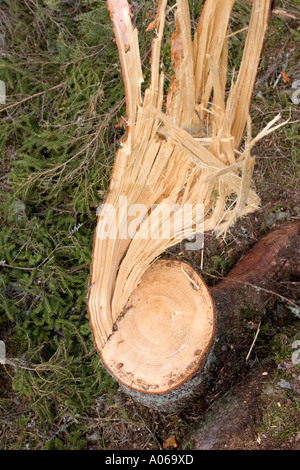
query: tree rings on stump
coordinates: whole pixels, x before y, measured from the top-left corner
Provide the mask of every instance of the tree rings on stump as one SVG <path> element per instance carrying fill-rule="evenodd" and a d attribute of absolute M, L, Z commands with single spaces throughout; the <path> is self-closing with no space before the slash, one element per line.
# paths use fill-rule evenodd
<path fill-rule="evenodd" d="M 124 385 L 132 389 L 145 393 L 162 394 L 174 389 L 192 377 L 199 368 L 203 357 L 209 350 L 215 336 L 215 311 L 213 301 L 206 285 L 197 272 L 185 262 L 162 259 L 155 262 L 143 275 L 139 284 L 130 297 L 125 308 L 119 317 L 113 332 L 100 353 L 104 364 L 116 379 Z"/>

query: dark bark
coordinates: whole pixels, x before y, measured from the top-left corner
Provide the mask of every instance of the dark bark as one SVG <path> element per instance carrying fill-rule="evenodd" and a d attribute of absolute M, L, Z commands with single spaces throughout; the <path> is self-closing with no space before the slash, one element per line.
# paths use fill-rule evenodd
<path fill-rule="evenodd" d="M 257 323 L 262 320 L 266 310 L 266 302 L 269 310 L 272 302 L 279 298 L 270 291 L 277 292 L 276 282 L 299 276 L 300 228 L 300 223 L 293 223 L 271 232 L 255 245 L 239 262 L 231 271 L 226 278 L 210 289 L 217 313 L 217 324 L 214 342 L 210 350 L 203 359 L 199 368 L 195 375 L 187 381 L 168 393 L 160 394 L 150 394 L 135 391 L 127 387 L 122 386 L 124 391 L 143 404 L 159 411 L 170 412 L 187 406 L 192 399 L 203 397 L 216 379 L 221 370 L 228 368 L 235 370 L 237 381 L 241 376 L 242 372 L 247 369 L 246 357 L 253 340 L 253 331 L 249 330 L 248 322 L 245 318 L 245 310 L 251 310 L 253 317 L 253 322 Z M 228 348 L 230 352 L 230 362 L 224 363 L 225 352 Z"/>
<path fill-rule="evenodd" d="M 233 450 L 239 449 L 260 448 L 257 441 L 258 435 L 257 431 L 263 420 L 263 400 L 262 396 L 264 388 L 269 382 L 275 366 L 272 362 L 268 361 L 263 363 L 249 374 L 243 381 L 235 385 L 230 391 L 220 398 L 212 403 L 196 424 L 191 429 L 182 447 L 183 449 L 204 450 L 221 450 L 226 449 Z"/>
<path fill-rule="evenodd" d="M 300 441 L 297 434 L 286 437 L 282 428 L 278 430 L 275 416 L 273 421 L 274 406 L 285 406 L 287 396 L 278 385 L 277 364 L 269 359 L 260 362 L 258 366 L 254 367 L 245 378 L 234 386 L 226 393 L 214 401 L 191 427 L 181 449 L 206 450 L 300 450 Z M 299 426 L 299 413 L 289 405 L 286 409 L 285 423 L 280 426 L 290 428 Z M 296 387 L 293 391 L 289 390 L 290 403 L 298 401 L 298 393 Z M 270 422 L 275 424 L 273 429 L 277 430 L 277 437 L 270 432 Z M 282 437 L 278 434 L 283 431 Z"/>

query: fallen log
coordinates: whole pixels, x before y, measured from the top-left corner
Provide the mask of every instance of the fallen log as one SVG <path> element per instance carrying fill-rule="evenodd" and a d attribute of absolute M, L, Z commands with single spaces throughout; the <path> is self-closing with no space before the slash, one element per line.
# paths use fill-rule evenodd
<path fill-rule="evenodd" d="M 300 450 L 299 432 L 299 413 L 296 407 L 290 406 L 299 402 L 299 392 L 297 376 L 297 365 L 290 361 L 277 362 L 269 358 L 265 358 L 251 368 L 249 372 L 225 393 L 217 397 L 190 427 L 184 441 L 180 446 L 180 450 Z M 278 380 L 278 368 L 289 376 L 291 382 Z M 293 335 L 297 332 L 296 323 L 292 333 L 291 343 L 293 344 Z M 286 432 L 290 429 L 290 434 Z"/>
<path fill-rule="evenodd" d="M 258 430 L 262 423 L 263 419 L 263 392 L 276 368 L 275 364 L 271 361 L 266 360 L 261 364 L 250 372 L 244 380 L 234 386 L 229 392 L 224 394 L 221 398 L 215 400 L 212 404 L 193 426 L 181 448 L 183 449 L 204 450 L 263 450 L 264 441 L 260 443 Z"/>

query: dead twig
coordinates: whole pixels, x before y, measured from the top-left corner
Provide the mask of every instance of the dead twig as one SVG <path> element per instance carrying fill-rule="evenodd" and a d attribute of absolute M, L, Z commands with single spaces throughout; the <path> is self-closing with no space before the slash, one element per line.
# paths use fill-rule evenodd
<path fill-rule="evenodd" d="M 42 175 L 54 172 L 61 168 L 62 168 L 59 174 L 61 173 L 68 164 L 79 156 L 90 148 L 94 142 L 98 139 L 103 129 L 108 122 L 110 118 L 114 116 L 123 105 L 125 102 L 125 98 L 124 98 L 108 113 L 107 113 L 103 121 L 91 140 L 88 144 L 81 149 L 75 154 L 66 161 L 55 167 L 41 172 Z"/>
<path fill-rule="evenodd" d="M 216 279 L 238 283 L 251 287 L 257 290 L 265 292 L 278 297 L 291 305 L 295 308 L 299 309 L 299 305 L 298 305 L 290 299 L 278 293 L 273 291 L 256 285 L 248 282 L 230 278 L 226 277 L 219 276 L 213 275 L 203 270 L 202 271 L 203 273 L 208 276 Z"/>
<path fill-rule="evenodd" d="M 48 89 L 29 96 L 19 101 L 0 109 L 0 112 L 3 112 L 19 105 L 29 100 L 33 99 L 37 97 L 45 94 L 48 93 L 48 92 L 61 87 L 65 84 L 65 82 L 61 82 L 61 83 L 54 86 Z"/>
<path fill-rule="evenodd" d="M 280 8 L 276 8 L 272 11 L 272 15 L 273 15 L 277 17 L 282 18 L 288 21 L 297 22 L 295 23 L 300 23 L 300 18 L 293 14 L 288 12 L 287 11 Z"/>
<path fill-rule="evenodd" d="M 288 44 L 292 36 L 292 34 L 290 34 L 286 40 L 282 47 L 278 53 L 274 62 L 273 63 L 273 64 L 261 78 L 257 80 L 255 87 L 256 89 L 264 82 L 268 79 L 277 68 L 279 64 L 281 57 L 281 56 Z"/>
<path fill-rule="evenodd" d="M 256 333 L 250 348 L 245 360 L 246 360 L 247 363 L 248 361 L 250 356 L 253 348 L 257 339 L 260 329 L 261 323 L 261 321 L 260 321 L 257 328 Z"/>

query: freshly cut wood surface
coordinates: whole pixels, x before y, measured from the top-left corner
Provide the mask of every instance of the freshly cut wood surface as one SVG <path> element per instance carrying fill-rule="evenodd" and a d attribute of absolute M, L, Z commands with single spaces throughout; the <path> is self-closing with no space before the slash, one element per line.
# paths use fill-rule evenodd
<path fill-rule="evenodd" d="M 187 380 L 199 367 L 200 362 L 208 351 L 213 341 L 215 328 L 215 313 L 212 299 L 206 285 L 197 273 L 185 262 L 162 259 L 156 262 L 144 273 L 138 286 L 132 294 L 116 325 L 117 329 L 109 338 L 101 353 L 104 364 L 121 383 L 131 388 L 148 393 L 163 393 L 176 387 Z"/>

